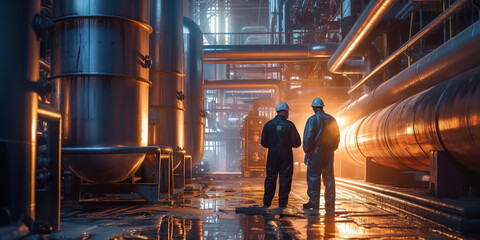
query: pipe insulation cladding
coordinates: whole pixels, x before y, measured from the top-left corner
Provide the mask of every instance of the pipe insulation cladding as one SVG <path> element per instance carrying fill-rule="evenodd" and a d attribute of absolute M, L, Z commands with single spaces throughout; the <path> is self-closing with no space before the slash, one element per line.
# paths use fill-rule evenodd
<path fill-rule="evenodd" d="M 52 68 L 52 78 L 60 91 L 59 104 L 63 119 L 63 127 L 62 146 L 67 147 L 95 147 L 148 146 L 148 118 L 149 70 L 149 36 L 153 29 L 148 24 L 148 1 L 112 0 L 85 0 L 79 1 L 59 0 L 54 2 L 55 26 L 53 39 Z M 62 162 L 64 168 L 70 170 L 84 180 L 100 183 L 113 183 L 127 179 L 139 168 L 145 156 L 142 152 L 131 154 L 105 154 L 65 155 Z"/>
<path fill-rule="evenodd" d="M 448 152 L 454 159 L 467 168 L 480 173 L 480 107 L 480 67 L 477 67 L 431 88 L 381 110 L 372 113 L 361 119 L 342 131 L 339 152 L 339 158 L 363 165 L 367 157 L 371 157 L 375 162 L 385 166 L 403 170 L 429 171 L 431 151 L 435 150 Z"/>

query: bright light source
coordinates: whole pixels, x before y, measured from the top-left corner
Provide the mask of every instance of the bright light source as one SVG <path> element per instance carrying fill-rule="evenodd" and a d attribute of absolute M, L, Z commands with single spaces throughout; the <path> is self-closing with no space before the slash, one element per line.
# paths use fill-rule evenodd
<path fill-rule="evenodd" d="M 346 123 L 345 119 L 343 118 L 336 118 L 336 120 L 339 126 L 339 128 L 342 128 Z"/>

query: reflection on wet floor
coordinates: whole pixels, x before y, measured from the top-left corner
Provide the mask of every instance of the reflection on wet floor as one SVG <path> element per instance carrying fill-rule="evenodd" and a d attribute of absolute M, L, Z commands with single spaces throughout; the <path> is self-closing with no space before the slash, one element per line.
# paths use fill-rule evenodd
<path fill-rule="evenodd" d="M 260 208 L 263 195 L 263 179 L 218 179 L 214 181 L 204 181 L 205 187 L 202 192 L 187 192 L 170 206 L 158 204 L 152 205 L 120 205 L 104 204 L 65 207 L 62 211 L 61 231 L 50 237 L 66 239 L 329 239 L 343 239 L 347 238 L 364 239 L 447 239 L 468 237 L 439 227 L 432 223 L 411 219 L 388 212 L 357 196 L 354 192 L 337 187 L 337 197 L 335 215 L 326 215 L 323 206 L 318 210 L 302 210 L 301 206 L 306 200 L 306 185 L 302 179 L 295 180 L 287 209 L 275 207 L 276 198 L 270 208 Z M 238 207 L 242 207 L 245 211 L 239 211 Z"/>

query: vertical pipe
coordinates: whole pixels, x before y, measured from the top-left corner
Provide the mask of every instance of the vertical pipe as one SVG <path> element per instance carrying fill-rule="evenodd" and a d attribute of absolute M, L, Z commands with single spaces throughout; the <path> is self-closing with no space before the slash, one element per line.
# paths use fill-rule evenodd
<path fill-rule="evenodd" d="M 154 29 L 150 39 L 150 54 L 153 60 L 153 64 L 150 70 L 150 80 L 153 84 L 150 90 L 150 108 L 149 117 L 150 125 L 154 125 L 156 131 L 155 135 L 156 137 L 150 144 L 184 148 L 184 116 L 185 112 L 183 100 L 184 98 L 184 81 L 183 40 L 183 30 L 182 1 L 158 0 L 152 0 L 150 3 L 150 24 Z"/>
<path fill-rule="evenodd" d="M 204 103 L 203 66 L 203 37 L 200 29 L 196 23 L 193 20 L 183 17 L 184 35 L 184 43 L 185 71 L 186 75 L 185 80 L 185 119 L 186 145 L 185 145 L 187 153 L 191 155 L 192 167 L 199 163 L 203 155 L 205 116 L 203 107 Z"/>
<path fill-rule="evenodd" d="M 284 32 L 283 37 L 284 35 L 283 44 L 292 44 L 292 35 L 293 35 L 290 30 L 290 24 L 289 26 L 290 20 L 290 11 L 291 5 L 295 3 L 295 1 L 291 0 L 283 0 L 282 19 L 282 31 Z"/>
<path fill-rule="evenodd" d="M 0 169 L 0 208 L 8 209 L 13 223 L 25 223 L 29 226 L 35 219 L 35 167 L 36 145 L 37 110 L 38 105 L 37 101 L 36 84 L 38 80 L 39 64 L 39 44 L 33 26 L 35 14 L 40 12 L 40 0 L 21 0 L 17 1 L 3 1 L 0 10 L 1 19 L 0 24 L 0 69 L 2 76 L 0 83 L 0 101 L 4 104 L 0 104 L 1 119 L 0 136 L 0 161 L 2 165 Z"/>

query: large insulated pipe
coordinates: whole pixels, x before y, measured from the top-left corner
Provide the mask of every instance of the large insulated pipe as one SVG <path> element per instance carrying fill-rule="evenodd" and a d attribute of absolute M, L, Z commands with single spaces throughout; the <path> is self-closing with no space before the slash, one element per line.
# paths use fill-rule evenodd
<path fill-rule="evenodd" d="M 387 108 L 375 112 L 359 120 L 342 132 L 339 155 L 351 159 L 360 164 L 364 164 L 367 157 L 371 157 L 377 163 L 390 167 L 405 170 L 429 171 L 431 150 L 447 151 L 454 159 L 469 169 L 480 172 L 480 107 L 480 66 L 439 84 L 423 92 L 410 97 Z"/>
<path fill-rule="evenodd" d="M 192 155 L 192 166 L 197 165 L 201 160 L 203 155 L 205 119 L 204 102 L 203 71 L 203 36 L 201 31 L 197 24 L 193 20 L 184 17 L 183 20 L 184 57 L 185 67 L 185 148 L 188 154 Z"/>
<path fill-rule="evenodd" d="M 153 64 L 150 70 L 150 79 L 153 84 L 150 90 L 150 106 L 149 119 L 152 135 L 150 138 L 150 145 L 163 145 L 183 149 L 185 145 L 184 130 L 184 119 L 185 113 L 184 102 L 184 96 L 185 90 L 184 85 L 183 32 L 183 28 L 182 1 L 160 0 L 152 0 L 150 3 L 150 23 L 154 30 L 150 38 L 150 53 L 153 60 Z M 174 168 L 180 165 L 179 158 L 174 158 Z"/>
<path fill-rule="evenodd" d="M 135 1 L 125 0 L 86 0 L 80 1 L 60 0 L 55 2 L 54 9 L 56 24 L 53 39 L 52 68 L 52 78 L 61 89 L 60 106 L 63 119 L 63 129 L 62 146 L 67 147 L 97 147 L 148 146 L 148 89 L 151 84 L 148 79 L 149 56 L 148 39 L 152 30 L 148 23 L 148 0 Z M 101 183 L 112 183 L 128 179 L 140 166 L 146 154 L 110 154 L 64 155 L 62 162 L 64 168 L 70 170 L 84 180 Z"/>
<path fill-rule="evenodd" d="M 349 32 L 338 48 L 335 52 L 332 57 L 328 62 L 328 68 L 330 72 L 335 73 L 342 73 L 340 69 L 345 62 L 358 48 L 369 35 L 377 25 L 390 10 L 397 1 L 395 0 L 379 0 L 377 1 L 370 1 Z"/>
<path fill-rule="evenodd" d="M 36 155 L 37 99 L 36 86 L 39 76 L 39 45 L 33 26 L 35 15 L 40 12 L 40 0 L 23 0 L 19 1 L 4 1 L 0 10 L 1 19 L 0 24 L 0 70 L 2 74 L 0 82 L 0 110 L 1 114 L 0 139 L 0 161 L 2 165 L 0 169 L 0 208 L 5 217 L 5 210 L 9 211 L 14 224 L 25 223 L 30 226 L 35 217 L 35 159 Z"/>
<path fill-rule="evenodd" d="M 433 86 L 467 70 L 480 65 L 480 43 L 480 23 L 478 21 L 427 55 L 379 86 L 369 93 L 364 95 L 348 105 L 336 115 L 347 122 L 352 123 L 362 117 L 376 110 L 383 108 Z"/>

